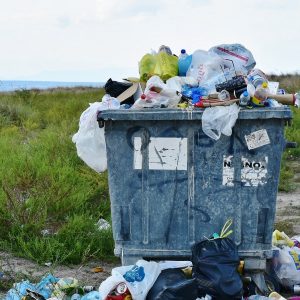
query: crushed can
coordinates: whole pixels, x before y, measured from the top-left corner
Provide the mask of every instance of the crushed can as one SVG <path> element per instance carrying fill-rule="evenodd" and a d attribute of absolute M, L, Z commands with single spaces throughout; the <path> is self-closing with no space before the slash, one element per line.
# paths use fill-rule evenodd
<path fill-rule="evenodd" d="M 122 282 L 123 283 L 118 284 L 116 288 L 107 296 L 106 300 L 132 300 L 132 298 L 128 288 L 126 284 Z"/>

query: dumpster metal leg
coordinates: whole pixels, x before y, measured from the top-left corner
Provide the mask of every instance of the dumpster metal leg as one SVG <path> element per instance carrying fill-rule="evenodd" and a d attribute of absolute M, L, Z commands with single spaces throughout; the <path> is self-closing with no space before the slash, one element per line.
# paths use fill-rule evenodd
<path fill-rule="evenodd" d="M 259 291 L 262 295 L 268 296 L 269 292 L 270 292 L 267 286 L 264 275 L 266 271 L 267 261 L 266 259 L 256 258 L 246 258 L 245 261 L 245 272 L 250 276 L 252 280 L 255 284 Z"/>
<path fill-rule="evenodd" d="M 264 272 L 261 271 L 261 272 L 251 274 L 251 278 L 259 290 L 263 295 L 268 296 L 270 292 L 266 284 L 265 278 L 264 276 Z"/>

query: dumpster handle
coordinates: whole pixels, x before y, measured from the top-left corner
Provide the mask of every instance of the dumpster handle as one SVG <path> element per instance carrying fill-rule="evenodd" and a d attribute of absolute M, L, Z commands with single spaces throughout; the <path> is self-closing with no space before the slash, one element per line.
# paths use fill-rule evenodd
<path fill-rule="evenodd" d="M 99 128 L 103 128 L 105 124 L 105 120 L 102 118 L 98 118 L 98 122 Z"/>

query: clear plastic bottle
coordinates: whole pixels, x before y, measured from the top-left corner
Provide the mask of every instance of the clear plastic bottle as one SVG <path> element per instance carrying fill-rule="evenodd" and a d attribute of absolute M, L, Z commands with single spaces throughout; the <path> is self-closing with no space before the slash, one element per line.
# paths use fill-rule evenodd
<path fill-rule="evenodd" d="M 239 105 L 245 107 L 243 106 L 247 106 L 249 103 L 251 99 L 251 98 L 248 92 L 246 91 L 244 91 L 240 96 L 240 100 Z"/>
<path fill-rule="evenodd" d="M 247 77 L 249 83 L 250 82 L 256 88 L 261 85 L 264 83 L 262 82 L 266 82 L 268 81 L 266 75 L 259 69 L 254 69 L 252 70 L 251 70 Z"/>
<path fill-rule="evenodd" d="M 187 54 L 185 49 L 182 49 L 178 59 L 178 64 L 179 76 L 186 76 L 186 74 L 188 70 L 192 60 L 192 56 Z"/>
<path fill-rule="evenodd" d="M 267 82 L 263 82 L 262 85 L 258 86 L 255 90 L 252 100 L 252 102 L 256 105 L 260 106 L 264 106 L 263 102 L 267 99 L 269 92 L 268 84 Z"/>

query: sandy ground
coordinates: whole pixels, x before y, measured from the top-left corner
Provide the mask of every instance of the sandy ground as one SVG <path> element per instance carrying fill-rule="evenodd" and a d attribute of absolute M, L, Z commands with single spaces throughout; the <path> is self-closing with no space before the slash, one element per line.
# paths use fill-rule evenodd
<path fill-rule="evenodd" d="M 0 279 L 2 282 L 6 280 L 12 282 L 11 280 L 16 281 L 20 281 L 23 279 L 27 279 L 38 282 L 42 276 L 50 272 L 55 276 L 60 278 L 65 277 L 72 277 L 76 278 L 84 285 L 90 285 L 98 287 L 101 282 L 111 274 L 111 269 L 117 265 L 121 265 L 117 263 L 113 264 L 106 263 L 102 261 L 91 261 L 84 265 L 66 266 L 50 266 L 38 265 L 31 261 L 25 259 L 13 257 L 11 254 L 0 252 L 0 271 L 4 272 L 6 275 Z M 294 234 L 300 234 L 300 187 L 294 193 L 279 193 L 277 199 L 277 211 L 276 222 L 279 224 L 283 224 L 293 231 Z M 92 269 L 96 267 L 103 267 L 103 272 L 98 273 L 94 273 Z M 4 294 L 0 292 L 0 299 L 3 299 Z"/>

